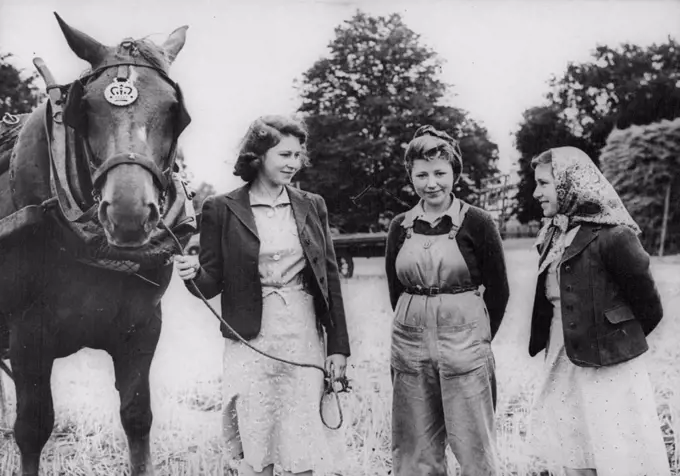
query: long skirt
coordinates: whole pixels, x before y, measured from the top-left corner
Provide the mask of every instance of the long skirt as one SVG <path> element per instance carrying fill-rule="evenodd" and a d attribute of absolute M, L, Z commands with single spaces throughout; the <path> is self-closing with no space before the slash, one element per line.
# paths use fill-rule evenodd
<path fill-rule="evenodd" d="M 532 443 L 537 455 L 546 461 L 555 474 L 560 474 L 563 467 L 578 469 L 592 468 L 597 470 L 598 476 L 670 476 L 670 468 L 657 414 L 653 390 L 644 361 L 644 356 L 612 366 L 597 368 L 578 367 L 570 361 L 565 351 L 560 312 L 557 307 L 551 326 L 551 336 L 546 356 L 543 378 L 537 390 L 531 424 Z"/>
<path fill-rule="evenodd" d="M 243 460 L 258 472 L 271 464 L 279 465 L 283 470 L 295 473 L 311 470 L 319 474 L 332 470 L 337 456 L 330 437 L 338 438 L 323 426 L 319 413 L 320 399 L 323 392 L 323 374 L 317 369 L 301 368 L 278 362 L 260 355 L 237 341 L 227 340 L 224 348 L 223 401 L 223 417 L 224 433 L 230 457 L 238 459 L 243 452 Z M 322 339 L 315 316 L 313 297 L 298 286 L 279 289 L 263 297 L 262 327 L 260 334 L 248 343 L 261 350 L 280 358 L 323 366 L 325 356 Z"/>

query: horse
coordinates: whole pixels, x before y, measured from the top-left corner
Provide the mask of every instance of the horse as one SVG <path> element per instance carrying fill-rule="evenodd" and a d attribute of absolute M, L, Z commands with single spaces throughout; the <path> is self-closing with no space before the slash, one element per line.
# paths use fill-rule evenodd
<path fill-rule="evenodd" d="M 120 419 L 127 438 L 132 476 L 153 476 L 149 436 L 153 418 L 150 403 L 149 370 L 159 338 L 162 319 L 160 302 L 172 275 L 172 256 L 178 252 L 176 244 L 185 244 L 198 227 L 191 204 L 191 194 L 177 172 L 176 158 L 178 137 L 190 121 L 179 86 L 169 77 L 168 70 L 185 43 L 187 25 L 174 30 L 160 46 L 147 39 L 125 39 L 115 46 L 107 46 L 67 24 L 54 13 L 71 51 L 91 67 L 70 85 L 56 85 L 44 63 L 35 63 L 46 82 L 49 98 L 23 119 L 8 157 L 0 156 L 0 337 L 8 333 L 6 345 L 15 384 L 17 404 L 14 437 L 20 453 L 22 475 L 38 476 L 41 451 L 51 435 L 55 418 L 50 382 L 53 360 L 71 355 L 85 347 L 104 350 L 111 356 L 115 371 L 115 385 L 120 397 Z"/>

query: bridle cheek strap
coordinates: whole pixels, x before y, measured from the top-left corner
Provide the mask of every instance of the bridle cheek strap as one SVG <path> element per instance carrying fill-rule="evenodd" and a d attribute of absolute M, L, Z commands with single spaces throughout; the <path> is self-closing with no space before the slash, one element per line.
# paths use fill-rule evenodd
<path fill-rule="evenodd" d="M 96 169 L 92 175 L 92 181 L 95 189 L 100 189 L 100 182 L 112 168 L 125 164 L 137 165 L 142 167 L 149 171 L 159 186 L 160 190 L 165 191 L 169 185 L 168 176 L 171 170 L 161 171 L 154 161 L 143 155 L 132 153 L 122 153 L 111 157 L 104 162 L 101 166 Z"/>

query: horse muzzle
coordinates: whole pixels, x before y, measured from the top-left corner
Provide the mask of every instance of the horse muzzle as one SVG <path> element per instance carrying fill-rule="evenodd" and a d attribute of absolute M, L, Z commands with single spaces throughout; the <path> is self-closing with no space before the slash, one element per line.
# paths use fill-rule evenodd
<path fill-rule="evenodd" d="M 93 174 L 95 189 L 100 191 L 100 201 L 98 207 L 98 217 L 110 245 L 121 248 L 139 248 L 147 245 L 161 218 L 159 201 L 163 191 L 161 184 L 166 182 L 161 181 L 155 171 L 145 163 L 136 158 L 132 160 L 120 160 L 112 165 L 108 164 L 113 158 L 106 162 Z M 129 157 L 134 154 L 125 154 Z"/>

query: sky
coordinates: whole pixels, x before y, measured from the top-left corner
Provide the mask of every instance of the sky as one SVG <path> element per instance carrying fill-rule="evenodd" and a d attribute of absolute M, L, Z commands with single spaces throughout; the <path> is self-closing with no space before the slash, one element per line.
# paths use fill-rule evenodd
<path fill-rule="evenodd" d="M 70 25 L 106 44 L 115 45 L 125 37 L 148 37 L 161 44 L 176 27 L 188 25 L 186 44 L 170 70 L 171 77 L 180 83 L 193 121 L 180 138 L 187 162 L 196 182 L 211 182 L 219 192 L 228 191 L 241 183 L 232 173 L 239 142 L 251 122 L 262 114 L 292 114 L 300 102 L 293 84 L 313 63 L 326 55 L 336 27 L 348 19 L 359 9 L 373 15 L 401 14 L 407 26 L 420 35 L 423 43 L 437 52 L 444 63 L 441 80 L 453 85 L 450 104 L 464 109 L 487 128 L 491 140 L 499 145 L 499 168 L 504 172 L 512 172 L 518 155 L 512 139 L 526 109 L 543 104 L 550 76 L 563 74 L 569 62 L 587 62 L 597 44 L 615 46 L 625 42 L 646 46 L 680 36 L 680 1 L 658 0 L 592 0 L 586 1 L 552 0 L 403 1 L 363 0 L 349 1 L 321 0 L 0 0 L 0 52 L 14 54 L 13 65 L 33 73 L 32 58 L 41 56 L 60 82 L 71 83 L 88 65 L 71 52 L 53 15 L 54 10 Z"/>

